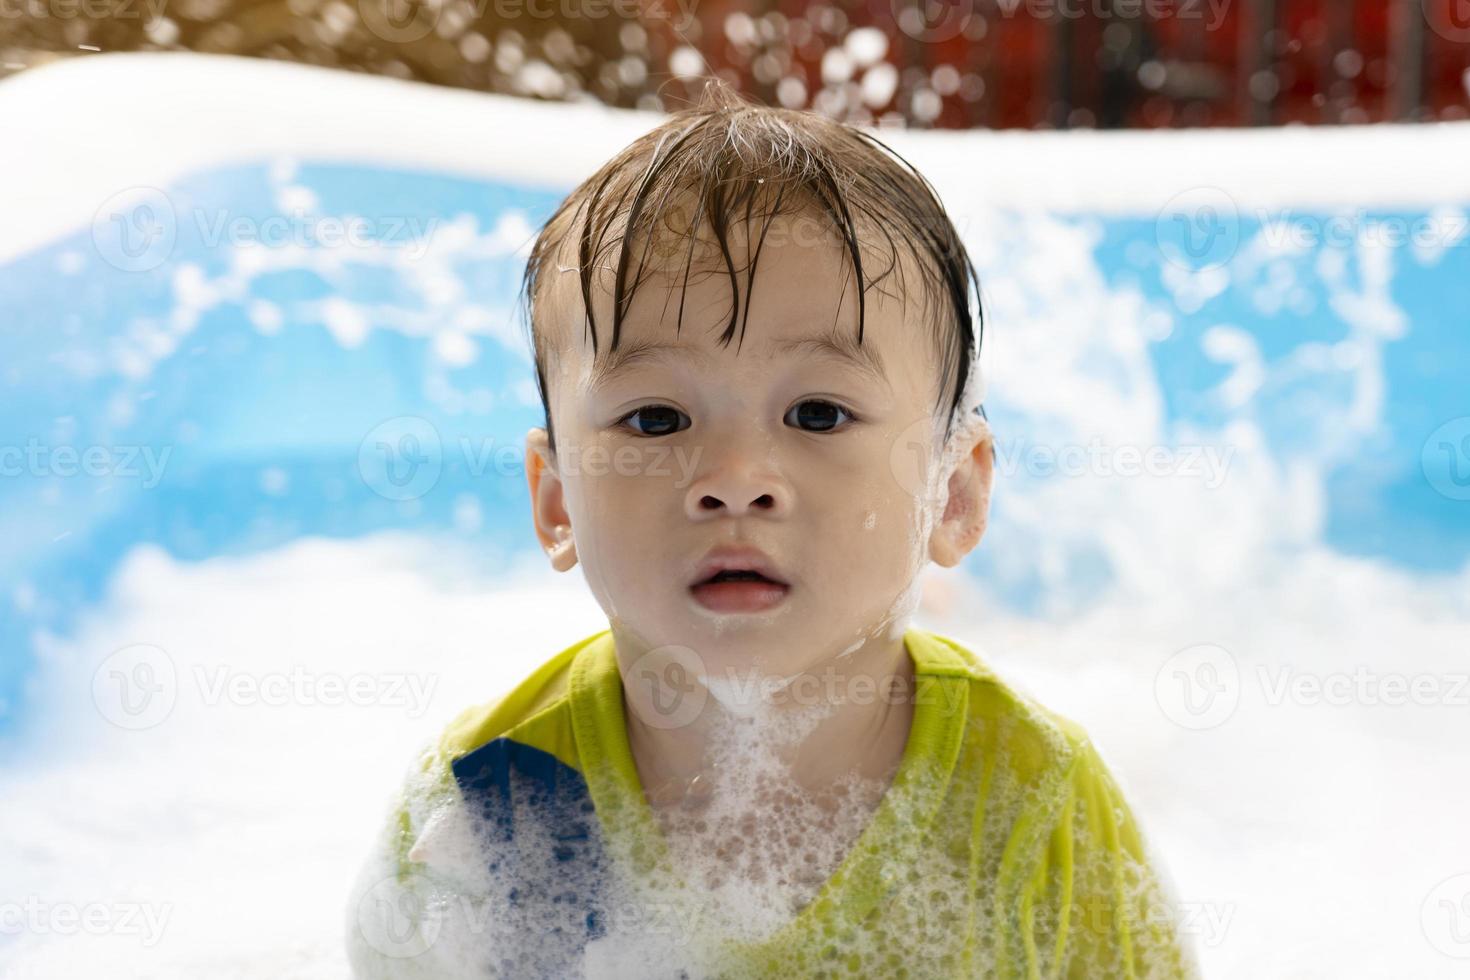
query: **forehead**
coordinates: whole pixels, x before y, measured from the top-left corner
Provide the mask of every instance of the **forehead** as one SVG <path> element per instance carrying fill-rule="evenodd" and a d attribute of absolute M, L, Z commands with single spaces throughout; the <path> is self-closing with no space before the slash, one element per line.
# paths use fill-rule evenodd
<path fill-rule="evenodd" d="M 611 250 L 588 284 L 596 329 L 596 351 L 588 330 L 568 344 L 567 353 L 588 390 L 596 390 L 639 365 L 682 362 L 709 369 L 722 358 L 737 356 L 780 361 L 801 358 L 850 367 L 877 385 L 916 384 L 911 361 L 923 357 L 932 343 L 916 312 L 917 301 L 904 297 L 900 285 L 916 274 L 912 269 L 893 268 L 894 251 L 862 238 L 859 255 L 867 288 L 862 298 L 862 337 L 860 343 L 858 282 L 847 245 L 815 218 L 785 214 L 732 224 L 726 234 L 728 254 L 707 242 L 695 242 L 692 255 L 687 235 L 632 244 L 625 284 L 625 310 L 616 349 L 611 346 L 617 249 Z M 562 288 L 578 293 L 578 276 L 564 273 Z"/>
<path fill-rule="evenodd" d="M 859 344 L 855 332 L 850 333 L 839 329 L 808 333 L 789 331 L 754 342 L 744 341 L 739 348 L 750 356 L 772 360 L 802 357 L 851 368 L 875 385 L 891 387 L 890 366 L 869 332 L 865 330 L 864 342 Z M 692 343 L 686 340 L 641 338 L 630 341 L 621 341 L 617 349 L 608 352 L 593 364 L 586 379 L 589 392 L 596 392 L 638 364 L 683 361 L 707 370 L 711 369 L 719 356 L 710 344 Z"/>

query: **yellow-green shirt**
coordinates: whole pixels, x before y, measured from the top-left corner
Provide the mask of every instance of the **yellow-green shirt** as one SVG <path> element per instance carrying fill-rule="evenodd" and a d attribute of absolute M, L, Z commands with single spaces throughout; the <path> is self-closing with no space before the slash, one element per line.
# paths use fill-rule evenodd
<path fill-rule="evenodd" d="M 381 843 L 358 884 L 349 918 L 349 952 L 357 977 L 449 976 L 703 978 L 806 977 L 1187 978 L 1199 975 L 1176 905 L 1117 785 L 1083 729 L 1013 690 L 955 640 L 914 626 L 903 635 L 917 682 L 912 726 L 897 773 L 866 827 L 817 895 L 779 929 L 755 940 L 700 933 L 693 906 L 663 884 L 683 881 L 644 797 L 626 734 L 624 693 L 611 631 L 600 631 L 559 652 L 503 698 L 461 712 L 414 767 Z"/>

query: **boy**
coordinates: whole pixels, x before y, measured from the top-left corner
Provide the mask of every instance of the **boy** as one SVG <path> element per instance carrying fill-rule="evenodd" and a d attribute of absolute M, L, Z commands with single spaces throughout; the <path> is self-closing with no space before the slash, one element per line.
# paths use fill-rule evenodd
<path fill-rule="evenodd" d="M 580 566 L 610 625 L 560 652 L 500 700 L 462 712 L 420 760 L 351 904 L 349 948 L 358 977 L 1192 977 L 1197 971 L 1127 804 L 1082 728 L 1017 694 L 957 641 L 909 625 L 926 562 L 953 567 L 978 544 L 986 525 L 995 451 L 972 372 L 980 345 L 968 298 L 977 277 L 957 234 L 925 179 L 870 135 L 812 114 L 753 107 L 717 83 L 701 102 L 639 139 L 576 190 L 540 231 L 524 286 L 546 426 L 528 434 L 526 458 L 535 533 L 557 571 Z"/>

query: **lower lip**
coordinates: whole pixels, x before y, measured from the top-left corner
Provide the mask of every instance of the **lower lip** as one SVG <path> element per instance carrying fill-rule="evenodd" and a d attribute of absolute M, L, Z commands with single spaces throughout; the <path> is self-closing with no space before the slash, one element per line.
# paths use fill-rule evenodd
<path fill-rule="evenodd" d="M 734 580 L 696 585 L 690 591 L 696 602 L 705 608 L 720 613 L 760 612 L 773 608 L 783 602 L 791 587 L 768 582 Z"/>

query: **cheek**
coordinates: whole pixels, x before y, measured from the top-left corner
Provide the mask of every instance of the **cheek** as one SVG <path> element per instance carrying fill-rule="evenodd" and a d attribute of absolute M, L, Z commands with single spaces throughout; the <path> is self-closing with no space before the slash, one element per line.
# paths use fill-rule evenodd
<path fill-rule="evenodd" d="M 822 537 L 829 545 L 829 558 L 848 581 L 886 582 L 910 575 L 925 551 L 927 538 L 922 508 L 917 500 L 890 481 L 875 480 L 852 485 L 840 496 L 822 520 Z"/>
<path fill-rule="evenodd" d="M 873 526 L 864 533 L 874 539 L 875 548 L 879 548 L 894 565 L 895 574 L 910 575 L 926 549 L 927 532 L 922 510 L 913 499 L 906 496 L 892 495 L 883 502 L 887 506 L 871 509 L 865 521 Z"/>
<path fill-rule="evenodd" d="M 649 507 L 646 496 L 638 493 L 630 480 L 613 475 L 583 475 L 577 482 L 577 492 L 581 522 L 578 538 L 580 544 L 585 530 L 589 542 L 610 543 L 637 536 L 637 529 L 645 523 L 645 515 L 641 512 Z"/>
<path fill-rule="evenodd" d="M 568 492 L 576 502 L 573 516 L 578 556 L 590 586 L 600 596 L 630 596 L 639 592 L 642 583 L 653 585 L 649 572 L 662 569 L 666 556 L 662 550 L 669 526 L 669 501 L 666 487 L 661 494 L 646 478 L 599 472 L 589 468 L 568 485 Z"/>

